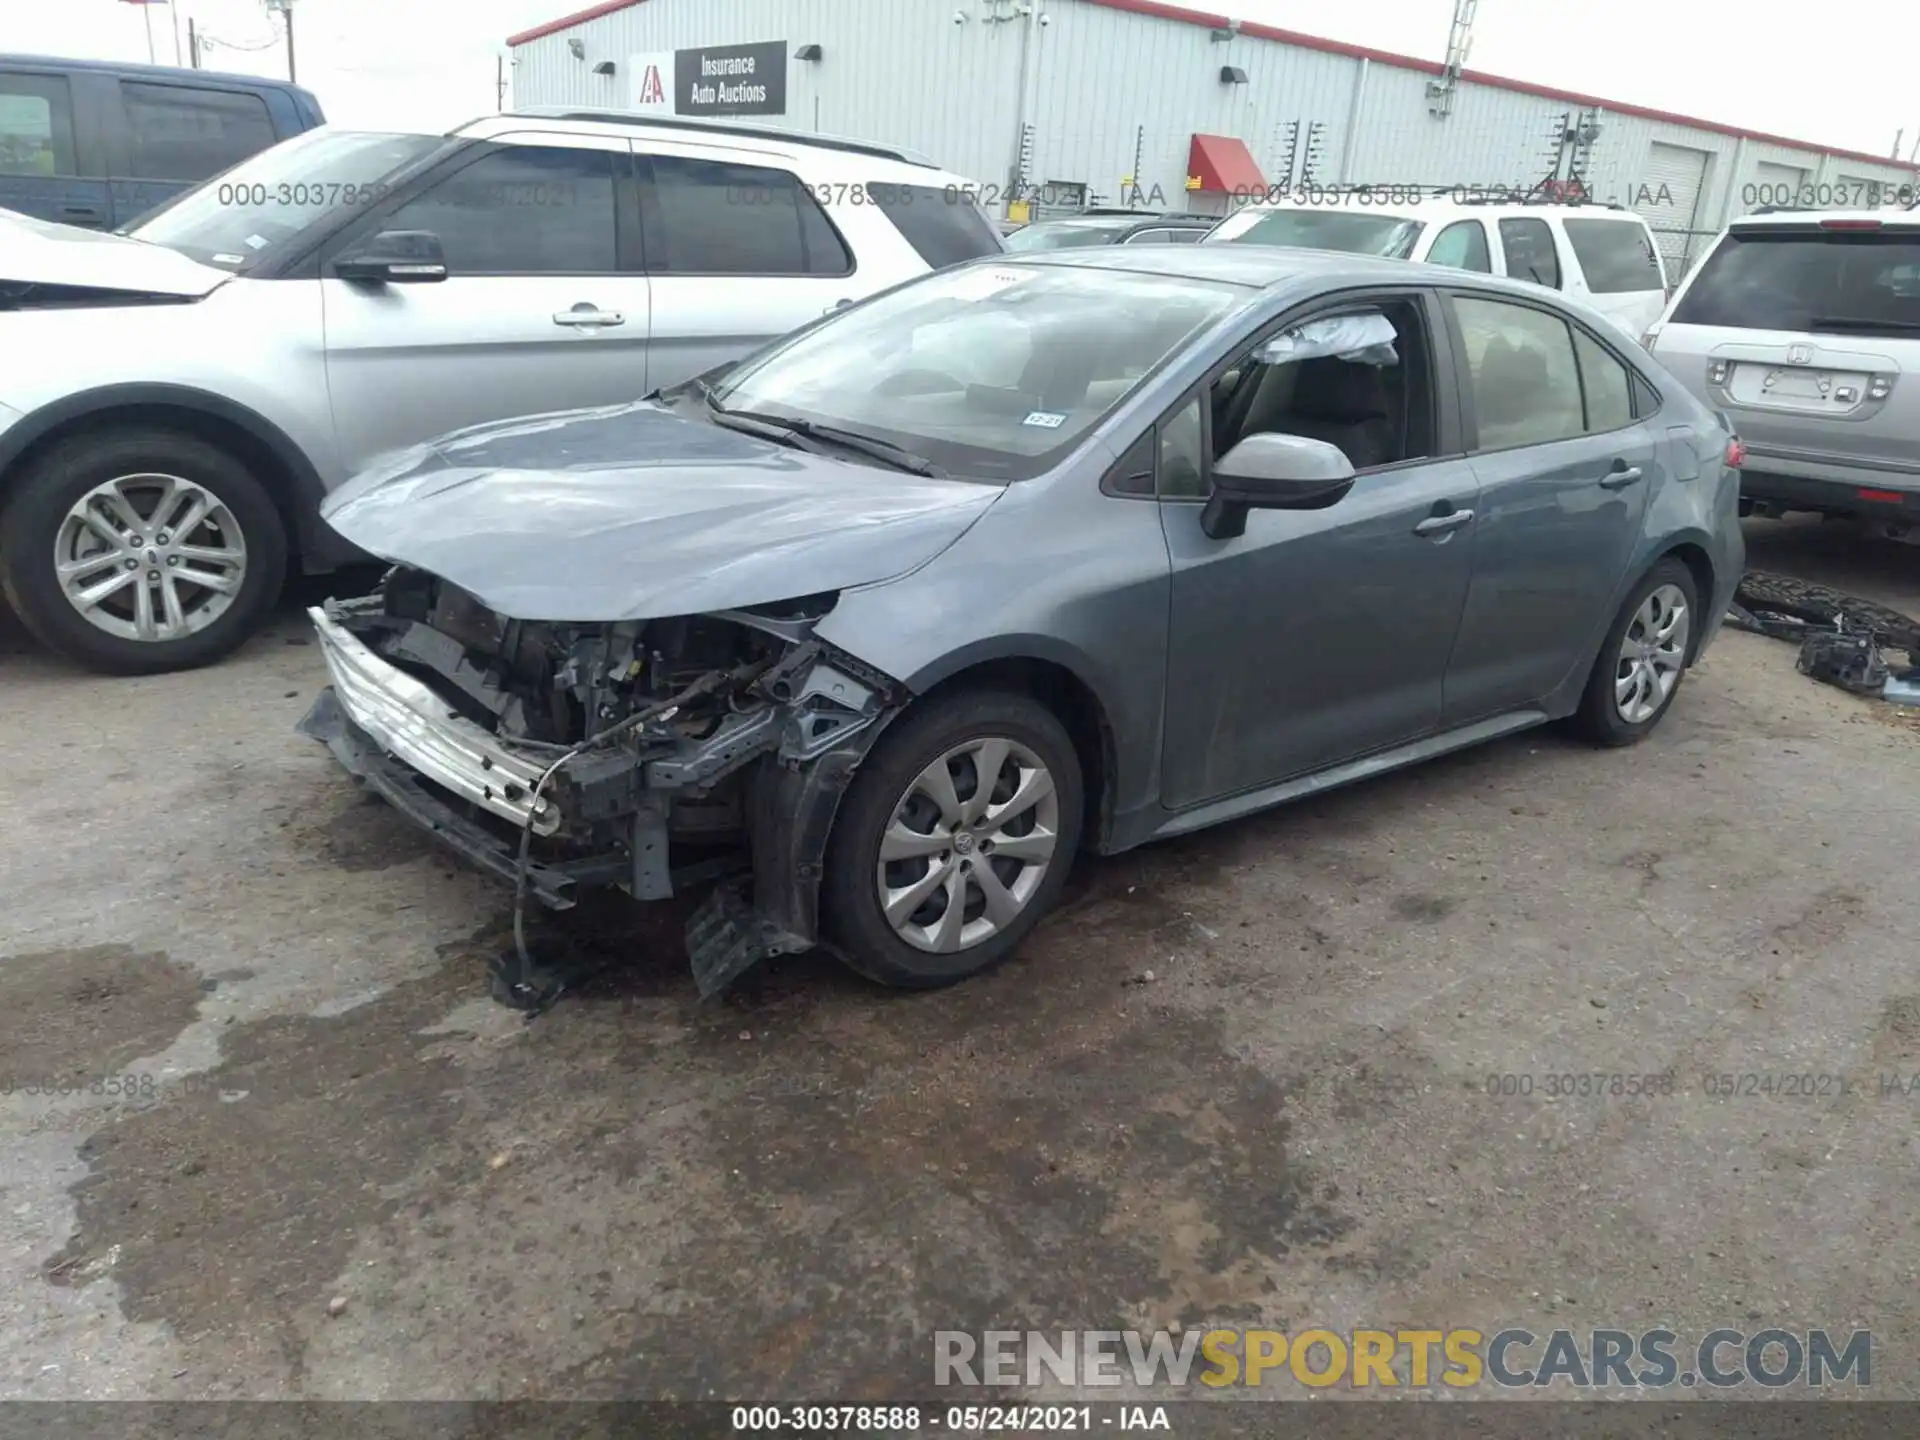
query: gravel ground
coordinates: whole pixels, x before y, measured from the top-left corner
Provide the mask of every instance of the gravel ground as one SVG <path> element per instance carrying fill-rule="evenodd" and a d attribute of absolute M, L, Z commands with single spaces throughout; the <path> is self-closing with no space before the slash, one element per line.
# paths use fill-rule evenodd
<path fill-rule="evenodd" d="M 1918 1095 L 1883 1099 L 1874 1077 L 1920 1073 L 1919 893 L 1911 881 L 1920 742 L 1902 714 L 1799 678 L 1789 646 L 1726 632 L 1645 746 L 1599 754 L 1542 731 L 1183 841 L 1084 867 L 1065 909 L 1002 971 L 935 996 L 883 994 L 816 957 L 768 965 L 719 1005 L 698 1003 L 668 916 L 597 910 L 571 929 L 625 964 L 530 1026 L 488 1001 L 482 959 L 503 942 L 504 894 L 445 860 L 292 730 L 322 679 L 293 605 L 268 633 L 216 671 L 124 682 L 78 675 L 10 638 L 0 652 L 0 1062 L 16 1085 L 0 1099 L 0 1396 L 46 1398 L 888 1397 L 929 1392 L 933 1329 L 1252 1325 L 1676 1328 L 1872 1327 L 1877 1395 L 1915 1395 Z M 1751 562 L 1858 589 L 1920 613 L 1920 555 L 1830 526 L 1753 524 Z M 1674 1075 L 1673 1095 L 1547 1099 L 1544 1077 L 1565 1072 Z M 1855 1076 L 1854 1094 L 1712 1096 L 1706 1075 Z M 1490 1098 L 1498 1075 L 1533 1078 L 1532 1097 Z M 83 1092 L 49 1099 L 21 1087 L 52 1077 Z"/>

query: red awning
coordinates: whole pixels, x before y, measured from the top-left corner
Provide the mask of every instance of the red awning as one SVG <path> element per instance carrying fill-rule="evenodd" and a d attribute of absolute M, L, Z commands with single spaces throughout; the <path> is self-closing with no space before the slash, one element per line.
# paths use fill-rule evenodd
<path fill-rule="evenodd" d="M 1237 193 L 1244 197 L 1251 197 L 1266 190 L 1266 182 L 1244 143 L 1236 137 L 1196 133 L 1192 136 L 1187 173 L 1198 180 L 1202 192 Z"/>

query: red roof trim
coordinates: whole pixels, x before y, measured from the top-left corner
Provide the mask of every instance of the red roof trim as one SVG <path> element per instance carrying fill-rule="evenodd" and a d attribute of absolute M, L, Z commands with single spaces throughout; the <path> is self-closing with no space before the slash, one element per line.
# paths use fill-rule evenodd
<path fill-rule="evenodd" d="M 1474 83 L 1581 106 L 1596 106 L 1612 112 L 1848 160 L 1906 168 L 1892 157 L 1842 149 L 1651 108 L 1476 71 L 1462 71 L 1462 78 Z M 1250 22 L 1242 22 L 1240 34 L 1434 75 L 1443 74 L 1443 67 L 1436 62 Z M 1207 28 L 1224 28 L 1229 22 L 1226 17 L 1189 9 L 1159 0 L 1086 0 L 1102 7 Z M 513 47 L 646 2 L 642 0 L 607 0 L 592 7 L 509 37 L 506 43 Z"/>
<path fill-rule="evenodd" d="M 598 18 L 640 5 L 645 0 L 604 0 L 604 2 L 508 37 L 506 44 L 510 47 L 520 45 Z"/>

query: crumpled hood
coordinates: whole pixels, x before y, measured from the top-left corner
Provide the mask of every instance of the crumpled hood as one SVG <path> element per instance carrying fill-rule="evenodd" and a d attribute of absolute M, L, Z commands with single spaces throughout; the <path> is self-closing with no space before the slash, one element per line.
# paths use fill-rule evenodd
<path fill-rule="evenodd" d="M 333 493 L 321 514 L 348 541 L 381 558 L 432 573 L 466 590 L 499 614 L 526 620 L 605 621 L 655 618 L 750 606 L 890 579 L 925 564 L 957 539 L 1003 492 L 999 486 L 926 478 L 785 448 L 736 431 L 678 418 L 652 402 L 535 417 L 468 429 L 391 457 Z"/>
<path fill-rule="evenodd" d="M 203 296 L 233 277 L 226 272 L 198 263 L 171 249 L 108 233 L 55 223 L 0 209 L 0 284 L 13 282 L 36 285 L 65 286 L 193 298 Z"/>

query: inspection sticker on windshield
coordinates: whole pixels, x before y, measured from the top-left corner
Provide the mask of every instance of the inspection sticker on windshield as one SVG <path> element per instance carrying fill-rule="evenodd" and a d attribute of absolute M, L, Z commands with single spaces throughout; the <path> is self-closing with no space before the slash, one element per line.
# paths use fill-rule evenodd
<path fill-rule="evenodd" d="M 1022 422 L 1024 426 L 1053 429 L 1058 428 L 1064 423 L 1067 417 L 1063 412 L 1033 411 L 1028 414 Z"/>

